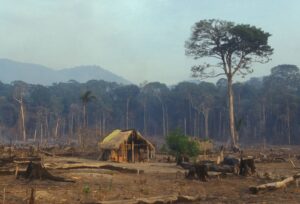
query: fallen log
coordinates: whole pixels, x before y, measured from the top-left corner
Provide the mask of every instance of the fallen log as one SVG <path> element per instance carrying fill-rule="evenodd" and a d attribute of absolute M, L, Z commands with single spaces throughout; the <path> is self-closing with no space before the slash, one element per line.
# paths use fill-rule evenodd
<path fill-rule="evenodd" d="M 226 165 L 218 165 L 210 162 L 208 163 L 201 163 L 201 165 L 205 165 L 207 169 L 207 171 L 225 173 L 223 174 L 229 173 L 238 174 L 239 170 L 238 166 Z M 194 178 L 196 175 L 196 170 L 195 165 L 190 163 L 184 162 L 183 162 L 179 165 L 183 168 L 189 170 L 186 176 L 188 178 Z"/>
<path fill-rule="evenodd" d="M 145 198 L 141 198 L 125 200 L 117 200 L 105 201 L 101 201 L 93 202 L 93 204 L 120 204 L 118 203 L 127 204 L 147 204 L 166 203 L 193 203 L 200 200 L 202 198 L 199 196 L 195 196 L 175 195 L 166 195 L 164 196 L 158 196 Z M 83 204 L 91 204 L 91 202 L 83 202 Z"/>
<path fill-rule="evenodd" d="M 123 173 L 129 173 L 140 174 L 145 172 L 142 170 L 136 169 L 132 169 L 124 167 L 120 167 L 111 165 L 104 165 L 99 167 L 101 168 L 99 169 L 104 169 L 116 171 Z"/>
<path fill-rule="evenodd" d="M 47 156 L 55 157 L 55 154 L 54 154 L 50 152 L 45 151 L 40 149 L 39 152 Z"/>
<path fill-rule="evenodd" d="M 239 165 L 240 164 L 240 160 L 237 158 L 231 156 L 228 156 L 224 157 L 224 159 L 222 163 L 224 165 L 228 165 L 232 166 Z"/>
<path fill-rule="evenodd" d="M 183 168 L 188 170 L 189 169 L 194 166 L 193 165 L 193 164 L 186 162 L 182 162 L 178 165 L 181 166 Z"/>
<path fill-rule="evenodd" d="M 232 173 L 236 174 L 238 173 L 238 169 L 237 166 L 225 165 L 218 165 L 212 164 L 214 165 L 208 165 L 208 171 L 211 171 L 225 173 Z"/>
<path fill-rule="evenodd" d="M 64 164 L 61 166 L 53 166 L 50 164 L 46 164 L 44 165 L 50 169 L 66 170 L 73 169 L 104 169 L 108 170 L 117 171 L 122 173 L 126 173 L 141 174 L 145 172 L 142 170 L 129 168 L 117 166 L 111 165 L 107 165 L 91 163 L 92 164 L 86 163 L 72 163 L 70 164 Z"/>
<path fill-rule="evenodd" d="M 12 163 L 14 159 L 16 156 L 14 155 L 11 156 L 7 155 L 3 155 L 5 156 L 1 156 L 0 159 L 0 166 L 2 166 L 8 163 Z"/>
<path fill-rule="evenodd" d="M 293 176 L 287 178 L 281 181 L 274 182 L 260 185 L 256 186 L 250 186 L 249 189 L 253 194 L 255 194 L 261 191 L 266 190 L 274 190 L 282 188 L 284 188 L 289 184 L 294 181 L 300 178 L 300 173 L 298 173 Z"/>
<path fill-rule="evenodd" d="M 10 168 L 1 168 L 0 171 L 0 176 L 3 175 L 13 175 L 15 172 L 15 170 Z"/>
<path fill-rule="evenodd" d="M 33 163 L 33 161 L 40 162 L 41 161 L 41 157 L 16 157 L 18 158 L 14 158 L 13 162 L 28 162 L 32 161 Z"/>

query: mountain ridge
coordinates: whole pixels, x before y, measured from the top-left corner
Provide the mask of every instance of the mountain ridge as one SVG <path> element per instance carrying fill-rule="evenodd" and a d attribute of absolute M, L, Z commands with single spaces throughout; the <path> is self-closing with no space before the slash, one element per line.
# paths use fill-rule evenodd
<path fill-rule="evenodd" d="M 14 81 L 20 80 L 29 83 L 33 84 L 50 85 L 54 83 L 67 82 L 73 80 L 84 83 L 90 80 L 102 80 L 110 82 L 115 82 L 121 84 L 131 84 L 133 83 L 124 78 L 116 74 L 97 65 L 83 65 L 62 69 L 56 70 L 46 66 L 38 64 L 32 63 L 21 62 L 4 58 L 0 58 L 0 70 L 1 72 L 0 77 L 0 81 L 6 83 L 10 83 Z"/>

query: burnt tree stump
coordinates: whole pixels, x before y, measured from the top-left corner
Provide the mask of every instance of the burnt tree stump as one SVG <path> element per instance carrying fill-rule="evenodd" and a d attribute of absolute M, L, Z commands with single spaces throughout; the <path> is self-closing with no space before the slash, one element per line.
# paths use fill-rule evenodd
<path fill-rule="evenodd" d="M 195 179 L 197 178 L 202 181 L 207 181 L 208 177 L 209 179 L 208 171 L 208 167 L 204 164 L 195 164 L 191 166 L 190 166 L 187 175 L 186 173 L 186 178 L 191 179 Z"/>
<path fill-rule="evenodd" d="M 68 180 L 64 178 L 60 177 L 54 176 L 47 171 L 45 167 L 44 168 L 40 162 L 34 162 L 30 161 L 25 172 L 19 172 L 17 176 L 17 180 L 20 177 L 22 177 L 26 179 L 33 180 L 35 179 L 44 180 L 48 179 L 49 180 L 65 182 L 75 182 L 72 180 Z"/>
<path fill-rule="evenodd" d="M 240 164 L 240 168 L 239 175 L 245 176 L 249 176 L 254 174 L 256 171 L 255 162 L 254 164 L 254 159 L 252 158 L 241 158 Z"/>
<path fill-rule="evenodd" d="M 197 177 L 202 181 L 207 181 L 208 177 L 209 179 L 208 171 L 208 167 L 204 164 L 196 164 L 195 167 Z"/>
<path fill-rule="evenodd" d="M 196 177 L 196 170 L 194 166 L 193 166 L 191 167 L 190 167 L 186 175 L 186 178 L 189 179 L 195 179 Z"/>

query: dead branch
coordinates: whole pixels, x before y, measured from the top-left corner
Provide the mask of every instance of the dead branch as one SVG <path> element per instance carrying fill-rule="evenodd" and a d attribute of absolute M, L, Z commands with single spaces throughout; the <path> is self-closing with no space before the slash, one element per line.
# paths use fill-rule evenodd
<path fill-rule="evenodd" d="M 253 193 L 255 194 L 261 191 L 266 190 L 274 190 L 282 188 L 284 188 L 289 184 L 299 178 L 300 178 L 300 173 L 298 173 L 293 176 L 287 178 L 281 181 L 274 182 L 260 185 L 256 186 L 253 186 L 249 187 L 249 190 Z"/>

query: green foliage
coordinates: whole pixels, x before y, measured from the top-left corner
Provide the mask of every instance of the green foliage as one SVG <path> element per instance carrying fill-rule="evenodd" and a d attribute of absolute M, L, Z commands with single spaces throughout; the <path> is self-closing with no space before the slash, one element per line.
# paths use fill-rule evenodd
<path fill-rule="evenodd" d="M 57 123 L 59 117 L 58 136 L 63 142 L 67 138 L 76 141 L 82 125 L 82 102 L 78 97 L 88 89 L 98 98 L 86 106 L 87 116 L 87 125 L 95 141 L 95 146 L 100 138 L 95 135 L 105 136 L 111 130 L 125 127 L 125 119 L 124 109 L 128 95 L 123 93 L 130 87 L 124 87 L 127 89 L 118 89 L 123 85 L 101 81 L 91 81 L 86 83 L 61 83 L 45 86 L 29 84 L 24 86 L 29 88 L 23 93 L 26 129 L 28 133 L 28 138 L 33 138 L 36 130 L 37 140 L 41 137 L 45 140 L 52 140 Z M 205 135 L 205 125 L 201 107 L 211 108 L 209 112 L 209 135 L 211 139 L 221 141 L 225 139 L 228 134 L 228 102 L 226 98 L 227 79 L 222 79 L 215 85 L 211 83 L 199 83 L 185 82 L 169 87 L 161 83 L 147 83 L 140 92 L 136 88 L 135 94 L 130 96 L 129 123 L 146 137 L 159 137 L 163 135 L 162 118 L 162 106 L 158 96 L 166 107 L 165 117 L 170 130 L 178 127 L 185 130 L 186 134 L 197 137 Z M 294 65 L 280 65 L 273 68 L 270 75 L 263 78 L 253 78 L 248 81 L 233 84 L 237 119 L 243 118 L 243 121 L 236 120 L 236 127 L 242 142 L 259 142 L 264 140 L 277 144 L 286 144 L 288 132 L 288 127 L 290 127 L 291 144 L 300 144 L 300 72 L 298 67 Z M 20 106 L 14 98 L 14 84 L 0 84 L 0 117 L 1 141 L 6 141 L 20 139 Z M 92 130 L 97 130 L 97 134 L 92 134 Z"/>
<path fill-rule="evenodd" d="M 90 188 L 88 184 L 86 184 L 85 186 L 84 184 L 83 190 L 82 188 L 83 193 L 87 194 L 90 193 Z"/>
<path fill-rule="evenodd" d="M 268 45 L 268 39 L 271 35 L 268 33 L 257 27 L 244 24 L 235 24 L 232 22 L 221 20 L 209 19 L 207 20 L 201 20 L 193 25 L 191 37 L 187 40 L 185 45 L 186 49 L 186 55 L 194 57 L 196 59 L 207 57 L 211 57 L 218 60 L 218 62 L 214 64 L 205 64 L 197 65 L 192 67 L 193 76 L 206 78 L 209 77 L 216 77 L 221 75 L 225 75 L 228 77 L 232 77 L 237 73 L 243 76 L 253 71 L 250 65 L 254 62 L 258 62 L 263 63 L 268 62 L 274 50 Z"/>
<path fill-rule="evenodd" d="M 196 142 L 192 140 L 191 140 L 186 136 L 182 134 L 179 130 L 176 130 L 168 135 L 166 139 L 167 144 L 172 153 L 176 155 L 186 155 L 191 157 L 195 156 L 199 154 L 200 150 Z"/>
<path fill-rule="evenodd" d="M 87 91 L 85 92 L 80 96 L 80 100 L 81 100 L 83 104 L 86 104 L 93 100 L 97 99 L 96 98 L 94 95 L 93 96 L 91 91 Z"/>

